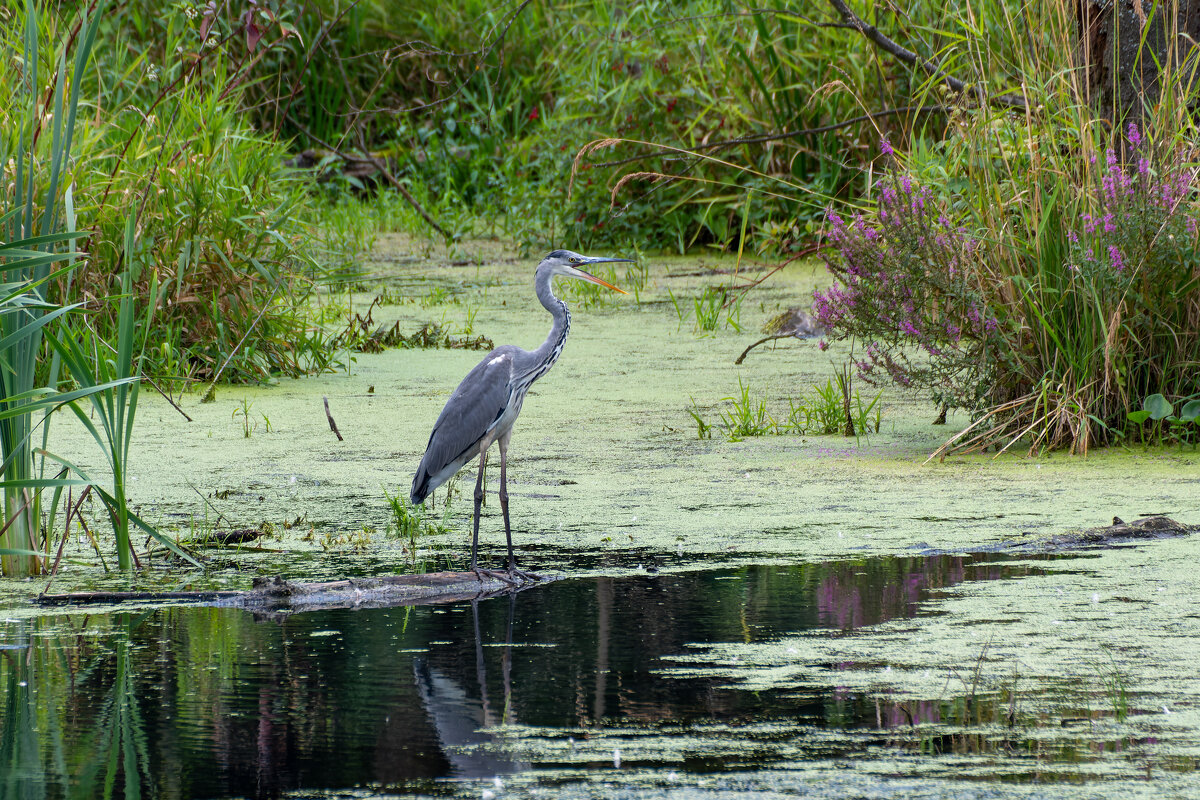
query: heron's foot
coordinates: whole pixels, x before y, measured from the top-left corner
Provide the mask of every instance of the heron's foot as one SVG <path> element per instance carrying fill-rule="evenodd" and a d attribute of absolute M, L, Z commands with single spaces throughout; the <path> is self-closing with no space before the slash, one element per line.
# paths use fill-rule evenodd
<path fill-rule="evenodd" d="M 472 567 L 470 571 L 474 572 L 478 580 L 482 583 L 488 578 L 500 581 L 510 586 L 518 586 L 518 581 L 506 571 L 484 569 L 477 567 Z"/>
<path fill-rule="evenodd" d="M 511 562 L 508 566 L 507 575 L 513 579 L 519 579 L 526 582 L 535 582 L 543 580 L 542 576 L 537 574 L 520 569 L 515 562 Z"/>

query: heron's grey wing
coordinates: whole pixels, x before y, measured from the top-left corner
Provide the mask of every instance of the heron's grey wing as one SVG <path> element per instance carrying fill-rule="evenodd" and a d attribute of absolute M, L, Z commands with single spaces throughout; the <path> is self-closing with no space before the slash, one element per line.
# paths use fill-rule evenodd
<path fill-rule="evenodd" d="M 511 394 L 512 354 L 505 348 L 497 348 L 470 371 L 451 395 L 435 424 L 424 455 L 413 482 L 411 498 L 414 503 L 420 502 L 476 454 L 479 442 L 499 420 L 509 402 Z"/>

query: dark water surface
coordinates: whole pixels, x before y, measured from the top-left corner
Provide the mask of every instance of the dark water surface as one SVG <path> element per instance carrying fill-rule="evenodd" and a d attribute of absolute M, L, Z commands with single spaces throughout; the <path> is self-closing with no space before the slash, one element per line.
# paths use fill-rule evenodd
<path fill-rule="evenodd" d="M 1080 562 L 940 555 L 615 578 L 565 580 L 507 597 L 446 606 L 317 612 L 264 618 L 236 609 L 176 607 L 130 613 L 58 616 L 0 622 L 0 684 L 4 693 L 0 790 L 5 798 L 136 796 L 167 798 L 446 794 L 527 796 L 571 784 L 605 796 L 642 796 L 632 788 L 597 788 L 596 776 L 636 775 L 647 792 L 685 783 L 696 776 L 724 775 L 736 790 L 754 791 L 763 770 L 795 766 L 807 759 L 844 760 L 881 747 L 909 758 L 893 777 L 920 775 L 925 764 L 968 752 L 1016 758 L 1007 779 L 1054 779 L 1044 763 L 1088 757 L 1070 738 L 1042 745 L 1003 734 L 1004 698 L 955 698 L 919 703 L 892 702 L 846 690 L 750 692 L 716 678 L 672 674 L 673 658 L 708 643 L 754 643 L 807 631 L 837 636 L 892 619 L 917 617 L 939 590 L 967 581 L 1018 579 L 1047 570 L 1079 568 Z M 908 735 L 916 724 L 954 722 L 1000 728 L 987 733 Z"/>

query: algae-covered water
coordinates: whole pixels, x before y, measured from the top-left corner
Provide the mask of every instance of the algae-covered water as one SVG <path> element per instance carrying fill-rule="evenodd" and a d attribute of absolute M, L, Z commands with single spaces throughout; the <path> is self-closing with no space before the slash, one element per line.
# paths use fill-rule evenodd
<path fill-rule="evenodd" d="M 824 273 L 813 264 L 790 267 L 743 302 L 739 325 L 703 337 L 678 315 L 706 285 L 728 281 L 733 260 L 649 258 L 646 286 L 589 308 L 559 286 L 574 311 L 571 337 L 558 365 L 532 389 L 514 432 L 508 476 L 514 532 L 522 564 L 564 578 L 512 597 L 441 607 L 335 611 L 260 618 L 236 609 L 154 608 L 47 614 L 27 601 L 47 583 L 5 582 L 0 627 L 0 682 L 6 695 L 0 749 L 5 797 L 91 797 L 110 792 L 165 797 L 388 796 L 607 797 L 842 796 L 885 797 L 1197 796 L 1200 738 L 1196 546 L 1189 537 L 1053 556 L 991 552 L 998 546 L 1156 512 L 1200 523 L 1200 454 L 1191 450 L 1134 448 L 1088 456 L 925 458 L 966 420 L 933 427 L 934 406 L 887 389 L 882 400 L 881 430 L 863 438 L 771 436 L 736 442 L 699 438 L 689 407 L 712 423 L 741 380 L 777 414 L 847 359 L 845 348 L 791 340 L 755 350 L 739 368 L 732 364 L 768 317 L 805 299 Z M 71 563 L 50 589 L 243 587 L 257 574 L 320 579 L 462 566 L 469 533 L 469 502 L 456 498 L 443 533 L 409 541 L 389 533 L 389 495 L 405 495 L 431 426 L 454 385 L 483 354 L 441 349 L 360 354 L 338 373 L 256 389 L 222 387 L 211 404 L 183 396 L 190 423 L 159 398 L 143 394 L 130 471 L 131 498 L 144 516 L 182 539 L 270 522 L 271 534 L 242 549 L 202 550 L 211 561 L 201 572 L 154 554 L 146 571 L 133 577 L 104 574 L 85 539 L 69 544 Z M 508 259 L 494 243 L 471 243 L 467 255 L 414 257 L 407 240 L 384 239 L 362 287 L 334 301 L 361 312 L 381 293 L 409 301 L 374 307 L 374 319 L 412 332 L 426 322 L 452 323 L 503 344 L 539 345 L 550 322 L 531 294 L 534 259 Z M 101 454 L 64 418 L 51 429 L 54 451 L 98 471 Z M 504 542 L 492 479 L 482 527 L 482 559 L 499 564 Z M 327 427 L 324 396 L 345 440 Z"/>

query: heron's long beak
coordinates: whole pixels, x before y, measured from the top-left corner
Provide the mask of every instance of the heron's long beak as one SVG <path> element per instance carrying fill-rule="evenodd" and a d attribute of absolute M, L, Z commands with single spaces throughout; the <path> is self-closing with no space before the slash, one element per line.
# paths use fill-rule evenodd
<path fill-rule="evenodd" d="M 581 269 L 575 268 L 580 273 L 579 277 L 590 282 L 594 283 L 623 294 L 628 294 L 627 292 Z M 632 262 L 632 259 L 595 257 L 597 258 L 588 258 L 587 264 L 618 262 Z"/>

